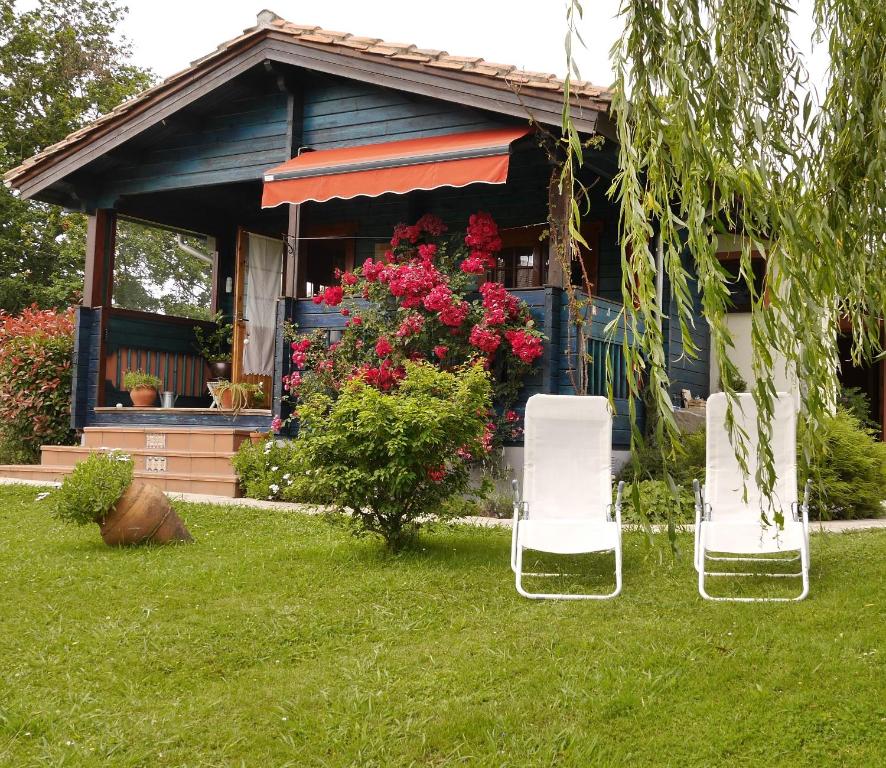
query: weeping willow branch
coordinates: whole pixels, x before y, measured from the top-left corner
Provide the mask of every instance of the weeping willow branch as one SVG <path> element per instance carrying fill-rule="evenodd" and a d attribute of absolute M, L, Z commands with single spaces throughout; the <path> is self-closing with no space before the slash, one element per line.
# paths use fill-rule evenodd
<path fill-rule="evenodd" d="M 794 10 L 783 0 L 623 0 L 620 11 L 625 27 L 611 54 L 616 76 L 612 105 L 619 144 L 619 171 L 609 192 L 619 201 L 624 304 L 626 372 L 632 396 L 645 389 L 647 402 L 656 413 L 655 439 L 672 461 L 679 443 L 668 394 L 669 378 L 659 321 L 664 311 L 655 298 L 656 262 L 649 245 L 658 237 L 663 269 L 671 284 L 674 315 L 688 357 L 699 353 L 691 332 L 695 319 L 690 287 L 695 280 L 728 400 L 727 427 L 740 464 L 769 496 L 775 483 L 770 428 L 775 393 L 774 366 L 785 359 L 797 381 L 809 438 L 804 447 L 807 464 L 819 450 L 817 426 L 834 404 L 836 365 L 835 344 L 841 318 L 848 318 L 853 330 L 852 358 L 858 363 L 882 355 L 886 289 L 886 174 L 886 95 L 885 88 L 886 6 L 864 0 L 816 0 L 819 37 L 827 39 L 831 60 L 830 82 L 820 112 L 808 91 L 807 75 L 790 33 Z M 725 314 L 730 306 L 730 276 L 717 259 L 718 243 L 727 236 L 740 242 L 740 280 L 751 295 L 753 380 L 749 383 L 758 408 L 759 456 L 751 457 L 733 419 L 734 383 L 740 380 Z M 568 79 L 562 121 L 573 161 L 580 163 L 577 136 L 570 117 Z M 572 39 L 582 6 L 573 0 L 568 5 L 567 59 L 573 74 Z M 765 259 L 765 290 L 755 292 L 752 258 Z M 634 426 L 631 446 L 635 448 L 640 434 Z M 575 210 L 571 227 L 580 232 Z"/>

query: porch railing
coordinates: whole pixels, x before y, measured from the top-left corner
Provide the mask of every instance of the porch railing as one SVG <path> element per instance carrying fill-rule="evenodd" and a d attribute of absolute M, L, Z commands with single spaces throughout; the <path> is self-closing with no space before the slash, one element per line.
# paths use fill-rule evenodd
<path fill-rule="evenodd" d="M 163 390 L 175 392 L 180 398 L 179 404 L 208 405 L 209 401 L 206 387 L 209 371 L 204 359 L 195 350 L 194 326 L 200 326 L 210 331 L 215 324 L 189 319 L 114 308 L 107 310 L 104 375 L 106 390 L 106 399 L 115 398 L 119 399 L 124 388 L 123 379 L 128 370 L 141 370 L 161 378 Z"/>

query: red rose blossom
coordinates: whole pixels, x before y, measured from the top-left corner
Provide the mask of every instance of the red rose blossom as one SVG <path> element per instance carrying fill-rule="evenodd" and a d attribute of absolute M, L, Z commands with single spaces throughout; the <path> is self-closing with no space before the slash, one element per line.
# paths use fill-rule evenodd
<path fill-rule="evenodd" d="M 387 338 L 382 335 L 378 340 L 375 346 L 375 352 L 380 357 L 387 357 L 391 353 L 393 348 Z"/>

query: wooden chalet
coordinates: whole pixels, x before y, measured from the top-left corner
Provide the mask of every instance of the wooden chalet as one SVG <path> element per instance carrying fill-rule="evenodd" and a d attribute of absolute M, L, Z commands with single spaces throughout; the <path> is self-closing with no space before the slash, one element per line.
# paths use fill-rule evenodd
<path fill-rule="evenodd" d="M 89 215 L 84 294 L 77 316 L 71 425 L 84 432 L 84 448 L 43 452 L 58 475 L 77 460 L 76 451 L 117 444 L 135 452 L 139 473 L 167 474 L 169 489 L 236 493 L 228 468 L 193 458 L 229 455 L 251 429 L 266 430 L 281 406 L 281 381 L 289 362 L 282 336 L 284 320 L 296 322 L 303 333 L 322 327 L 333 337 L 345 321 L 339 313 L 313 303 L 309 297 L 334 281 L 334 268 L 351 268 L 384 250 L 395 225 L 433 212 L 455 229 L 463 229 L 471 212 L 489 210 L 504 234 L 498 278 L 528 303 L 549 340 L 540 372 L 525 392 L 570 393 L 575 334 L 568 330 L 563 288 L 568 279 L 539 237 L 550 219 L 562 221 L 555 194 L 550 194 L 551 164 L 532 133 L 533 123 L 556 132 L 561 120 L 562 82 L 555 77 L 463 56 L 294 24 L 263 10 L 255 27 L 8 172 L 4 181 L 23 197 L 63 206 Z M 193 350 L 193 321 L 117 308 L 112 294 L 116 224 L 125 218 L 207 236 L 214 245 L 211 310 L 220 310 L 235 321 L 234 380 L 263 380 L 272 394 L 267 408 L 244 411 L 235 417 L 209 407 L 207 367 Z M 607 90 L 580 82 L 573 86 L 575 123 L 583 134 L 604 136 L 603 149 L 589 152 L 583 172 L 594 199 L 586 233 L 591 249 L 583 255 L 595 297 L 586 328 L 594 364 L 589 379 L 591 393 L 605 392 L 604 356 L 611 356 L 616 372 L 623 368 L 619 346 L 608 342 L 602 329 L 618 312 L 621 280 L 616 207 L 604 194 L 616 170 L 616 147 Z M 702 322 L 697 329 L 700 359 L 683 359 L 679 328 L 665 329 L 675 399 L 683 387 L 703 397 L 708 393 L 707 329 Z M 177 408 L 132 408 L 121 382 L 126 369 L 149 368 L 180 396 Z M 615 380 L 620 411 L 614 436 L 617 449 L 628 445 L 624 380 Z"/>

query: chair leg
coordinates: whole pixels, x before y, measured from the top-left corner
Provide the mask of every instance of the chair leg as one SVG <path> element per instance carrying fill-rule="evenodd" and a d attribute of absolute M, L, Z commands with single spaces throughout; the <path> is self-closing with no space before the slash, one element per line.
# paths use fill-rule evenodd
<path fill-rule="evenodd" d="M 611 593 L 603 594 L 577 594 L 555 593 L 536 593 L 528 592 L 522 585 L 523 569 L 523 558 L 524 548 L 518 544 L 516 548 L 515 559 L 515 585 L 519 594 L 529 599 L 579 600 L 601 600 L 612 599 L 620 594 L 622 587 L 622 572 L 621 539 L 620 534 L 614 551 L 615 565 L 615 588 Z"/>

